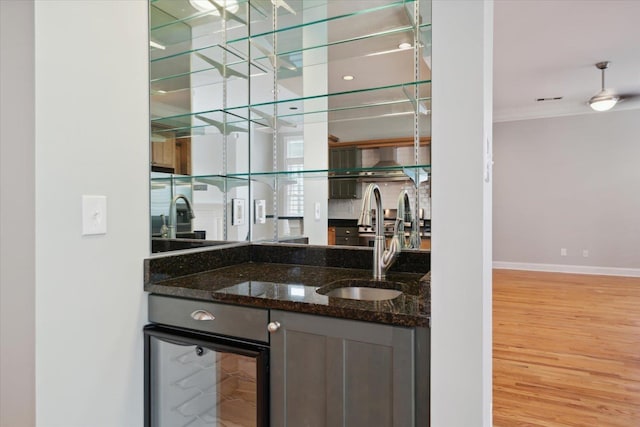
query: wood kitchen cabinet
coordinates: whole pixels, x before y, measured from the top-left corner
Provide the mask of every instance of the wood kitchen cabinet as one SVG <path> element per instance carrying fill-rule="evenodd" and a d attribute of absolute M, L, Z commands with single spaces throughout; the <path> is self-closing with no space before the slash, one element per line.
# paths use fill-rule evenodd
<path fill-rule="evenodd" d="M 428 330 L 424 328 L 409 328 L 304 314 L 271 310 L 271 322 L 279 322 L 280 328 L 271 335 L 271 425 L 282 427 L 319 427 L 332 426 L 355 427 L 407 427 L 428 425 Z"/>
<path fill-rule="evenodd" d="M 428 238 L 423 237 L 421 240 L 420 250 L 421 249 L 429 250 L 431 249 L 431 245 L 430 238 L 426 237 Z"/>
<path fill-rule="evenodd" d="M 191 174 L 191 138 L 177 138 L 170 132 L 164 132 L 156 134 L 152 134 L 151 152 L 152 170 L 187 175 Z"/>
<path fill-rule="evenodd" d="M 335 226 L 332 226 L 328 227 L 328 239 L 327 244 L 331 246 L 336 244 L 336 228 Z"/>
<path fill-rule="evenodd" d="M 171 169 L 175 169 L 175 155 L 176 147 L 175 138 L 166 134 L 157 136 L 155 140 L 152 137 L 152 166 Z"/>

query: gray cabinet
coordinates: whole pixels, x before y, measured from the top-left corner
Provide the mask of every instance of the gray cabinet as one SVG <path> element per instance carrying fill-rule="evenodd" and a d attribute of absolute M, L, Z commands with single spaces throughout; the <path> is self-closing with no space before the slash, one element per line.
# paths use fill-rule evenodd
<path fill-rule="evenodd" d="M 329 197 L 333 199 L 352 199 L 361 197 L 361 186 L 355 177 L 350 179 L 349 174 L 357 175 L 357 172 L 347 170 L 361 167 L 361 152 L 355 147 L 349 147 L 347 148 L 335 148 L 329 150 L 329 168 L 333 170 L 338 170 L 335 177 L 330 179 L 329 184 Z"/>
<path fill-rule="evenodd" d="M 428 422 L 428 391 L 427 330 L 423 328 L 416 329 L 272 310 L 271 321 L 280 323 L 280 328 L 271 335 L 271 425 L 282 427 L 371 427 L 397 427 L 426 426 Z"/>

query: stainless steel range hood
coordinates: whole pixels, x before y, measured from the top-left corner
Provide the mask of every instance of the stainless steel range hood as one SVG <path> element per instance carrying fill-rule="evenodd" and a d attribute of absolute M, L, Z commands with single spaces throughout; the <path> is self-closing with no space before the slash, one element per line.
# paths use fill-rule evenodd
<path fill-rule="evenodd" d="M 374 165 L 374 168 L 393 167 L 397 167 L 401 166 L 397 161 L 397 147 L 382 147 L 377 149 L 380 157 L 379 161 Z"/>
<path fill-rule="evenodd" d="M 379 154 L 379 161 L 371 168 L 378 169 L 359 173 L 360 180 L 364 182 L 376 181 L 404 181 L 409 179 L 402 169 L 402 165 L 399 164 L 397 160 L 397 147 L 381 147 L 377 149 Z"/>

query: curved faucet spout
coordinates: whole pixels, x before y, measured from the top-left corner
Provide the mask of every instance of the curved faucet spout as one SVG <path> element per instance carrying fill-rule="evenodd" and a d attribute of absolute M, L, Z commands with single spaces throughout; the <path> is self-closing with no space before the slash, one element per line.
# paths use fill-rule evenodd
<path fill-rule="evenodd" d="M 397 215 L 394 230 L 394 234 L 398 237 L 399 243 L 401 248 L 420 248 L 421 244 L 421 240 L 419 230 L 419 218 L 413 216 L 407 190 L 402 190 L 398 198 Z M 405 238 L 405 223 L 411 223 L 411 229 L 409 239 Z"/>
<path fill-rule="evenodd" d="M 189 213 L 190 219 L 195 218 L 191 203 L 188 198 L 184 195 L 178 193 L 172 200 L 170 204 L 169 221 L 169 238 L 176 238 L 177 226 L 177 210 L 176 205 L 178 200 L 181 199 L 186 203 Z"/>
<path fill-rule="evenodd" d="M 358 221 L 358 225 L 365 226 L 372 226 L 371 205 L 370 207 L 372 193 L 376 202 L 376 233 L 374 241 L 373 256 L 373 276 L 374 280 L 384 280 L 386 272 L 396 259 L 399 251 L 400 242 L 395 234 L 391 240 L 388 251 L 385 249 L 386 243 L 385 244 L 382 202 L 380 190 L 377 184 L 371 183 L 367 188 L 363 196 L 363 200 L 361 212 Z"/>
<path fill-rule="evenodd" d="M 395 224 L 394 229 L 394 233 L 398 238 L 400 248 L 411 247 L 411 245 L 407 245 L 404 228 L 405 226 L 405 222 L 412 222 L 412 218 L 410 205 L 408 192 L 406 190 L 402 190 L 398 198 L 397 215 Z"/>

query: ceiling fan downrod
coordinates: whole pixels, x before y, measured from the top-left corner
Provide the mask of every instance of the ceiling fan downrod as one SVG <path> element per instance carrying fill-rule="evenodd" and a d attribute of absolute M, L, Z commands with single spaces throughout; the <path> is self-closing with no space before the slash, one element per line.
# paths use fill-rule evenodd
<path fill-rule="evenodd" d="M 595 64 L 597 68 L 601 70 L 601 90 L 589 100 L 589 104 L 592 109 L 599 112 L 608 110 L 612 108 L 619 101 L 619 97 L 610 93 L 605 88 L 605 70 L 607 69 L 610 62 L 608 61 L 603 61 Z"/>

